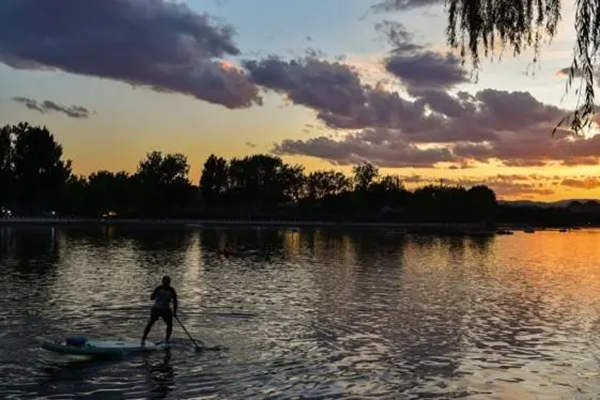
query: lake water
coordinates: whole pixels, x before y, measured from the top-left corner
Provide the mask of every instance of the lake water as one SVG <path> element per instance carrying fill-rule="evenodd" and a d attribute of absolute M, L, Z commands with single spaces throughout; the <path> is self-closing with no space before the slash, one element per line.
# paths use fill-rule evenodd
<path fill-rule="evenodd" d="M 222 399 L 355 398 L 592 399 L 600 392 L 600 231 L 547 231 L 490 237 L 449 237 L 412 235 L 389 229 L 371 230 L 220 228 L 137 228 L 94 226 L 90 227 L 0 227 L 0 398 L 96 399 L 113 398 Z M 227 351 L 195 352 L 181 327 L 175 326 L 173 349 L 113 360 L 71 358 L 40 350 L 35 338 L 77 336 L 139 339 L 150 311 L 149 294 L 167 272 L 179 294 L 181 320 L 192 334 L 207 343 L 227 346 Z M 157 341 L 164 336 L 164 322 L 156 322 L 150 336 Z M 231 254 L 219 254 L 226 247 Z"/>

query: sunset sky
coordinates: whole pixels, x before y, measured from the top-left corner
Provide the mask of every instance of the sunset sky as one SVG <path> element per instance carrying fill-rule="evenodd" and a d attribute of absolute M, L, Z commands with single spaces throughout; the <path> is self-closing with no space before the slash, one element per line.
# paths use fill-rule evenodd
<path fill-rule="evenodd" d="M 593 128 L 583 137 L 575 138 L 560 132 L 553 138 L 552 129 L 576 104 L 575 90 L 566 93 L 564 68 L 569 67 L 574 43 L 573 2 L 564 2 L 562 19 L 557 36 L 542 48 L 540 62 L 534 65 L 531 51 L 514 58 L 511 49 L 499 49 L 492 59 L 485 60 L 477 74 L 448 48 L 445 37 L 446 19 L 443 2 L 432 0 L 186 0 L 121 0 L 84 1 L 1 0 L 0 5 L 0 124 L 23 122 L 47 126 L 61 144 L 77 175 L 104 169 L 135 171 L 138 161 L 151 150 L 185 153 L 192 167 L 190 179 L 197 184 L 204 160 L 212 153 L 228 158 L 260 153 L 280 155 L 286 162 L 304 164 L 307 170 L 332 169 L 349 172 L 352 165 L 367 160 L 379 166 L 383 173 L 398 174 L 409 188 L 441 180 L 466 185 L 486 183 L 503 199 L 558 200 L 568 198 L 595 198 L 600 196 L 600 137 Z"/>

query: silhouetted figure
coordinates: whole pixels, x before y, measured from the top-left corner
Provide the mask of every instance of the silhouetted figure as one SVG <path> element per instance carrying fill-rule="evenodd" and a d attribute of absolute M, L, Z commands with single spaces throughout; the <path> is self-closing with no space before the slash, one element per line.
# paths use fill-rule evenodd
<path fill-rule="evenodd" d="M 166 341 L 168 342 L 172 333 L 173 319 L 176 314 L 178 305 L 176 291 L 170 285 L 171 280 L 169 276 L 164 276 L 162 279 L 162 285 L 158 286 L 153 292 L 150 299 L 155 301 L 151 311 L 150 320 L 146 326 L 141 342 L 143 347 L 145 343 L 146 338 L 154 323 L 161 317 L 167 325 L 166 332 Z M 170 306 L 171 300 L 173 303 L 173 310 L 172 312 Z"/>

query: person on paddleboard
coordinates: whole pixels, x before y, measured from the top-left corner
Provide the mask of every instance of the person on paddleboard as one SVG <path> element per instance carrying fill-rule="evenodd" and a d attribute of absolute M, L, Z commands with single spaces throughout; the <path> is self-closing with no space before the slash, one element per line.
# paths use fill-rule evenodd
<path fill-rule="evenodd" d="M 155 301 L 151 311 L 150 319 L 145 328 L 141 342 L 142 346 L 145 344 L 145 340 L 153 325 L 158 319 L 160 317 L 164 320 L 167 325 L 166 332 L 166 342 L 169 342 L 171 336 L 173 324 L 173 317 L 176 317 L 177 309 L 178 305 L 176 292 L 170 284 L 171 280 L 169 276 L 164 276 L 162 279 L 162 285 L 158 286 L 153 292 L 150 299 Z M 173 303 L 173 310 L 172 312 L 170 306 L 171 300 Z"/>

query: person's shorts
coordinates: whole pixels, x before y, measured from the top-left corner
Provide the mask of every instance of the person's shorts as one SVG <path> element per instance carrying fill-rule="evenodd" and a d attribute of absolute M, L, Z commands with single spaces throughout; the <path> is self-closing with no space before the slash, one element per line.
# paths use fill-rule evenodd
<path fill-rule="evenodd" d="M 152 307 L 151 312 L 151 321 L 156 321 L 159 317 L 163 319 L 168 325 L 172 325 L 172 313 L 170 308 L 162 309 L 154 307 Z"/>

